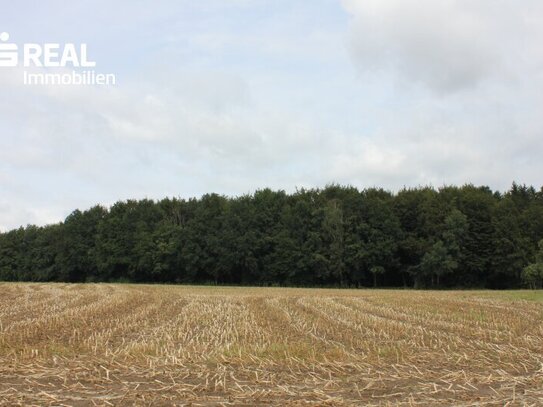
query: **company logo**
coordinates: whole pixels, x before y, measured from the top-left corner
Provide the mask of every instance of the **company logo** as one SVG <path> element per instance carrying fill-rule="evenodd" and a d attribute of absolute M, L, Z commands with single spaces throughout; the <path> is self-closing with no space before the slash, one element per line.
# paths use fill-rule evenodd
<path fill-rule="evenodd" d="M 9 34 L 3 31 L 0 35 L 0 67 L 13 67 L 17 66 L 18 62 L 18 46 L 15 44 L 6 43 L 9 39 Z"/>
<path fill-rule="evenodd" d="M 8 32 L 1 32 L 0 37 L 0 67 L 13 67 L 22 66 L 26 68 L 46 68 L 47 72 L 32 73 L 24 69 L 24 85 L 116 85 L 116 78 L 114 74 L 108 74 L 98 73 L 93 70 L 80 70 L 84 68 L 96 68 L 96 62 L 89 59 L 87 44 L 78 45 L 71 43 L 62 44 L 54 43 L 39 44 L 35 43 L 24 43 L 22 49 L 15 43 L 8 43 L 10 36 Z M 71 73 L 59 72 L 54 72 L 55 68 L 72 68 Z"/>

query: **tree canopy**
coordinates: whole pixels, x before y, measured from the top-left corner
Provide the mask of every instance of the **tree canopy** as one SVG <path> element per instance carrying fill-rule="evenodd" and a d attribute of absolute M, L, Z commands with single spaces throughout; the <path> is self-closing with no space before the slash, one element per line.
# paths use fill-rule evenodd
<path fill-rule="evenodd" d="M 264 189 L 249 195 L 235 197 L 207 194 L 198 199 L 167 198 L 156 202 L 150 199 L 121 201 L 108 208 L 97 206 L 84 211 L 75 210 L 62 223 L 40 227 L 31 225 L 0 233 L 0 281 L 115 281 L 214 284 L 322 286 L 390 286 L 511 288 L 541 285 L 543 254 L 537 243 L 543 238 L 543 189 L 514 184 L 506 194 L 471 185 L 406 189 L 393 193 L 377 188 L 360 190 L 332 184 L 322 189 L 301 189 L 291 194 Z"/>

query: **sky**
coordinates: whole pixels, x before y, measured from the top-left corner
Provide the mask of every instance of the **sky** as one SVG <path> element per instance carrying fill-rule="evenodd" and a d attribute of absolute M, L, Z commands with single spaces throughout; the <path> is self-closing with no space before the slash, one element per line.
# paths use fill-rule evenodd
<path fill-rule="evenodd" d="M 73 210 L 129 199 L 176 197 L 189 198 L 212 192 L 233 196 L 267 187 L 289 191 L 302 187 L 322 187 L 333 182 L 364 188 L 376 186 L 395 191 L 404 187 L 476 184 L 506 191 L 513 182 L 542 186 L 543 158 L 543 1 L 534 0 L 207 0 L 29 1 L 0 0 L 0 32 L 10 33 L 9 43 L 86 43 L 97 72 L 116 74 L 116 86 L 23 85 L 21 68 L 0 68 L 0 231 L 32 223 L 42 225 L 61 221 Z"/>

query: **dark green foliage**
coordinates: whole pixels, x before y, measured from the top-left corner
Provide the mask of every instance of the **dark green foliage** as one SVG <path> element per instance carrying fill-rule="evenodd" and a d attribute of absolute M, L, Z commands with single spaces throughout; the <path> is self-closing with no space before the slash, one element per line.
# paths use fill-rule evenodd
<path fill-rule="evenodd" d="M 535 289 L 542 288 L 543 284 L 543 240 L 541 240 L 538 245 L 539 249 L 536 255 L 535 262 L 525 267 L 523 271 L 521 276 L 524 283 L 531 288 Z"/>
<path fill-rule="evenodd" d="M 43 227 L 28 226 L 0 234 L 0 281 L 115 281 L 261 285 L 467 287 L 514 288 L 526 285 L 537 288 L 542 282 L 543 253 L 537 244 L 543 237 L 543 190 L 515 184 L 505 195 L 486 188 L 469 185 L 456 187 L 405 189 L 395 194 L 379 189 L 358 190 L 333 184 L 323 189 L 299 190 L 292 194 L 265 189 L 233 199 L 210 193 L 196 200 L 167 199 L 157 202 L 149 200 L 118 202 L 108 209 L 98 206 L 83 212 L 76 210 L 62 223 Z"/>

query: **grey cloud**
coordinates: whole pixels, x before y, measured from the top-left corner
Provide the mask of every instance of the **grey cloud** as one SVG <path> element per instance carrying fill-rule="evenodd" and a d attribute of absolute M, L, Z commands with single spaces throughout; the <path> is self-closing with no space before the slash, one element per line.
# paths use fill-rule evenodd
<path fill-rule="evenodd" d="M 361 70 L 388 70 L 397 75 L 397 81 L 418 83 L 440 93 L 473 88 L 482 82 L 495 79 L 504 80 L 512 76 L 526 74 L 525 69 L 533 70 L 528 65 L 537 60 L 542 61 L 542 53 L 539 45 L 543 31 L 534 20 L 543 18 L 543 7 L 537 2 L 531 0 L 518 2 L 497 2 L 490 0 L 372 0 L 366 1 L 346 0 L 342 3 L 352 15 L 351 34 L 351 47 L 354 60 Z"/>

